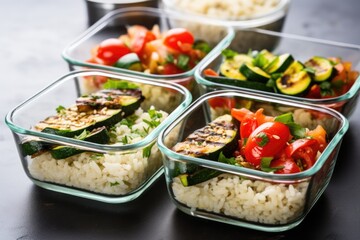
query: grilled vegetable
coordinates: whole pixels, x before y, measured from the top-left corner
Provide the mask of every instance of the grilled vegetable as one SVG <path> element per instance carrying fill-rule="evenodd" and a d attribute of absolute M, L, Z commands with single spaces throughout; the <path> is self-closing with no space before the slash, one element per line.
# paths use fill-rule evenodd
<path fill-rule="evenodd" d="M 240 71 L 248 80 L 253 81 L 263 82 L 265 83 L 270 79 L 270 75 L 260 68 L 249 63 L 245 63 L 241 65 L 240 70 Z"/>
<path fill-rule="evenodd" d="M 291 54 L 286 53 L 276 57 L 265 69 L 266 72 L 269 73 L 280 73 L 286 71 L 286 70 L 294 61 L 294 59 Z"/>
<path fill-rule="evenodd" d="M 303 70 L 299 71 L 299 72 L 291 74 L 285 74 L 278 78 L 275 82 L 277 89 L 282 93 L 289 95 L 300 95 L 306 92 L 310 86 L 311 82 L 311 79 L 307 72 Z"/>
<path fill-rule="evenodd" d="M 220 67 L 220 74 L 223 76 L 234 79 L 242 80 L 246 80 L 246 77 L 239 71 L 240 67 L 243 63 L 251 63 L 253 60 L 253 58 L 245 54 L 238 54 L 230 58 L 228 58 L 224 60 Z"/>
<path fill-rule="evenodd" d="M 230 155 L 237 146 L 238 133 L 238 129 L 237 125 L 232 122 L 233 118 L 229 115 L 224 115 L 217 118 L 213 121 L 202 128 L 197 130 L 191 134 L 182 142 L 177 143 L 173 148 L 174 151 L 181 154 L 196 157 L 204 158 L 212 160 L 217 160 L 220 152 L 223 152 L 225 156 Z"/>
<path fill-rule="evenodd" d="M 88 134 L 85 132 L 79 136 L 77 137 L 80 139 L 84 141 L 102 144 L 106 144 L 109 143 L 110 139 L 109 134 L 105 126 L 93 130 L 93 131 Z M 66 146 L 58 146 L 53 148 L 49 151 L 54 159 L 64 159 L 77 154 L 84 152 L 85 150 L 75 148 Z"/>
<path fill-rule="evenodd" d="M 37 129 L 43 132 L 68 137 L 73 137 L 81 134 L 85 130 L 90 131 L 101 126 L 111 126 L 120 121 L 123 117 L 123 113 L 121 109 L 110 109 L 104 108 L 100 110 L 95 110 L 79 113 L 75 107 L 63 110 L 62 113 L 55 116 L 51 116 L 40 122 L 36 125 L 36 129 Z"/>
<path fill-rule="evenodd" d="M 213 76 L 206 76 L 205 78 L 210 81 L 213 82 L 222 84 L 226 85 L 230 85 L 239 87 L 246 88 L 263 91 L 269 92 L 273 92 L 273 88 L 269 87 L 264 83 L 252 81 L 243 81 L 235 79 L 223 77 Z"/>
<path fill-rule="evenodd" d="M 45 152 L 49 149 L 51 145 L 45 142 L 38 140 L 28 140 L 24 142 L 23 142 L 20 147 L 21 147 L 21 151 L 24 157 L 25 156 L 35 156 L 39 155 L 44 152 Z"/>
<path fill-rule="evenodd" d="M 312 57 L 311 59 L 304 63 L 306 67 L 313 69 L 315 72 L 314 77 L 314 81 L 320 82 L 328 80 L 331 76 L 332 76 L 334 67 L 333 67 L 332 63 L 327 59 L 322 57 L 314 56 L 316 57 Z"/>
<path fill-rule="evenodd" d="M 108 90 L 103 90 L 87 95 L 78 98 L 76 101 L 78 111 L 83 112 L 88 111 L 94 109 L 100 109 L 104 107 L 111 109 L 120 109 L 124 112 L 125 116 L 132 114 L 136 109 L 140 107 L 141 102 L 143 101 L 143 97 L 140 89 L 106 89 Z"/>

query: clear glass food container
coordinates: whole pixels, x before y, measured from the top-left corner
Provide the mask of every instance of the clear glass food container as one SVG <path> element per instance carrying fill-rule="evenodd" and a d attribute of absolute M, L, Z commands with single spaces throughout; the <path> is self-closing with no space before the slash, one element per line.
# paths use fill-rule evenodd
<path fill-rule="evenodd" d="M 241 91 L 225 90 L 220 90 L 203 95 L 188 107 L 183 114 L 160 133 L 158 140 L 159 147 L 164 156 L 165 175 L 169 194 L 176 207 L 182 211 L 192 216 L 263 231 L 278 232 L 290 229 L 300 224 L 323 193 L 330 181 L 335 165 L 343 137 L 349 127 L 347 119 L 335 110 L 310 104 L 268 96 L 262 96 L 258 94 Z M 254 112 L 260 108 L 264 108 L 264 114 L 270 116 L 277 116 L 283 113 L 293 113 L 294 121 L 303 127 L 314 129 L 318 124 L 322 125 L 327 132 L 329 139 L 329 143 L 311 168 L 301 172 L 289 174 L 276 174 L 202 158 L 198 158 L 180 154 L 173 150 L 174 144 L 170 138 L 179 128 L 183 130 L 176 141 L 180 142 L 196 130 L 201 128 L 211 121 L 225 113 L 229 113 L 230 109 L 226 107 L 210 107 L 209 104 L 212 100 L 221 98 L 236 103 L 237 108 L 245 107 Z M 201 168 L 203 170 L 210 170 L 213 177 L 206 181 L 187 186 L 179 178 L 181 173 Z"/>
<path fill-rule="evenodd" d="M 85 70 L 72 72 L 62 77 L 13 109 L 6 116 L 6 123 L 13 133 L 14 138 L 25 173 L 35 184 L 43 188 L 75 196 L 99 201 L 107 203 L 120 203 L 130 201 L 138 197 L 158 179 L 163 173 L 162 157 L 156 143 L 157 138 L 161 130 L 176 119 L 192 101 L 192 97 L 189 91 L 183 86 L 169 82 L 159 81 L 116 73 L 112 73 L 100 70 Z M 141 89 L 143 98 L 141 105 L 132 105 L 135 112 L 127 112 L 127 116 L 122 115 L 130 109 L 121 106 L 120 117 L 110 123 L 108 120 L 94 119 L 106 128 L 112 140 L 103 142 L 86 140 L 81 140 L 82 133 L 72 137 L 34 128 L 50 116 L 56 116 L 55 119 L 61 118 L 64 109 L 74 106 L 79 97 L 92 96 L 91 99 L 99 99 L 82 86 L 84 78 L 95 78 L 97 77 L 105 78 L 114 83 L 126 83 L 133 87 Z M 58 146 L 67 150 L 73 150 L 77 151 L 75 155 L 60 155 L 60 158 L 53 155 Z M 109 105 L 101 110 L 91 110 L 93 114 L 101 117 L 102 111 L 118 111 Z M 78 107 L 75 116 L 82 116 Z M 79 117 L 79 124 L 87 119 Z M 77 122 L 70 117 L 70 124 Z M 104 139 L 102 135 L 97 135 L 99 139 Z M 65 127 L 68 122 L 61 122 Z M 29 142 L 36 145 L 25 145 Z M 32 152 L 33 147 L 38 147 Z M 112 119 L 116 115 L 110 115 Z"/>
<path fill-rule="evenodd" d="M 203 22 L 212 22 L 220 26 L 228 26 L 235 30 L 235 41 L 233 41 L 231 47 L 237 47 L 237 44 L 247 43 L 248 44 L 260 43 L 270 47 L 276 44 L 276 41 L 269 41 L 269 39 L 262 38 L 252 32 L 245 32 L 241 30 L 244 29 L 259 28 L 279 32 L 281 32 L 286 19 L 291 1 L 287 0 L 252 1 L 236 1 L 232 0 L 224 1 L 207 1 L 197 0 L 193 1 L 187 0 L 162 0 L 163 8 L 169 11 L 193 18 L 201 17 Z M 195 24 L 188 24 L 188 28 L 201 33 L 209 39 L 215 37 L 221 30 L 213 27 L 203 26 L 199 26 Z"/>
<path fill-rule="evenodd" d="M 342 59 L 345 62 L 351 62 L 351 70 L 360 72 L 360 46 L 356 45 L 306 37 L 295 35 L 275 32 L 259 29 L 244 29 L 243 32 L 250 32 L 262 41 L 246 42 L 240 41 L 236 44 L 230 43 L 231 47 L 222 49 L 229 49 L 237 52 L 246 54 L 250 51 L 260 51 L 265 49 L 276 55 L 288 53 L 292 55 L 294 59 L 303 63 L 313 57 L 318 56 L 329 58 L 333 57 Z M 359 94 L 360 82 L 359 75 L 349 90 L 345 93 L 336 97 L 318 98 L 307 98 L 299 96 L 294 96 L 277 93 L 269 92 L 225 84 L 212 82 L 205 78 L 204 70 L 208 68 L 219 71 L 221 65 L 225 59 L 221 50 L 207 59 L 196 71 L 195 76 L 200 88 L 200 93 L 208 92 L 219 89 L 224 89 L 245 90 L 254 93 L 259 93 L 270 96 L 280 97 L 286 100 L 293 100 L 329 107 L 337 110 L 347 117 L 349 117 L 355 108 Z M 275 46 L 268 46 L 266 42 L 276 42 Z M 238 40 L 232 39 L 233 42 Z"/>
<path fill-rule="evenodd" d="M 68 62 L 70 70 L 88 68 L 95 68 L 115 72 L 131 74 L 142 77 L 152 77 L 156 82 L 156 79 L 169 81 L 180 84 L 188 88 L 195 98 L 199 95 L 198 91 L 197 84 L 193 77 L 196 66 L 197 66 L 206 59 L 206 55 L 200 62 L 196 63 L 195 67 L 182 73 L 164 75 L 149 73 L 93 63 L 86 62 L 91 56 L 91 50 L 98 45 L 104 40 L 110 38 L 117 38 L 121 35 L 126 33 L 127 27 L 137 25 L 146 26 L 149 30 L 155 25 L 159 25 L 160 32 L 164 32 L 170 29 L 183 26 L 178 24 L 180 22 L 188 24 L 193 24 L 198 23 L 205 26 L 213 26 L 211 23 L 203 22 L 202 19 L 195 19 L 182 16 L 168 12 L 162 9 L 142 7 L 129 7 L 112 11 L 98 21 L 64 49 L 62 53 L 63 58 Z M 222 26 L 216 26 L 223 31 L 210 41 L 204 36 L 195 31 L 191 32 L 196 40 L 206 40 L 212 49 L 208 55 L 225 45 L 229 42 L 234 32 L 230 27 Z M 95 87 L 90 81 L 89 87 Z"/>

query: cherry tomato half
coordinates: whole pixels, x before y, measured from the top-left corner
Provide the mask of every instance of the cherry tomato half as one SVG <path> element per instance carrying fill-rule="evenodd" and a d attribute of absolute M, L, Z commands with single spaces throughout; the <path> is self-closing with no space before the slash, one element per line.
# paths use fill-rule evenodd
<path fill-rule="evenodd" d="M 240 136 L 242 139 L 247 138 L 248 138 L 253 131 L 258 127 L 257 119 L 255 117 L 251 116 L 250 116 L 243 119 L 240 124 Z"/>
<path fill-rule="evenodd" d="M 208 100 L 209 105 L 213 108 L 219 108 L 217 107 L 224 108 L 229 109 L 229 110 L 235 107 L 236 102 L 235 99 L 226 97 L 215 97 Z"/>
<path fill-rule="evenodd" d="M 265 122 L 256 128 L 249 136 L 245 146 L 244 151 L 245 157 L 247 161 L 255 166 L 259 166 L 261 163 L 261 159 L 265 157 L 273 157 L 280 152 L 284 148 L 290 137 L 290 133 L 289 129 L 285 124 L 278 122 Z"/>
<path fill-rule="evenodd" d="M 129 53 L 131 53 L 131 51 L 120 39 L 114 38 L 110 38 L 101 42 L 98 48 L 96 57 L 102 59 L 106 64 L 107 65 L 112 65 L 121 57 Z"/>
<path fill-rule="evenodd" d="M 184 49 L 185 48 L 180 45 L 186 45 L 184 46 L 192 45 L 194 42 L 194 36 L 187 30 L 183 28 L 173 28 L 166 32 L 163 40 L 164 44 L 168 47 L 179 51 L 183 51 Z M 187 46 L 186 49 L 188 49 Z"/>
<path fill-rule="evenodd" d="M 316 161 L 316 157 L 320 147 L 320 145 L 318 141 L 314 139 L 298 139 L 293 142 L 286 147 L 285 152 L 287 156 L 292 158 L 296 160 L 301 160 L 302 164 L 304 170 L 308 169 L 313 166 Z"/>
<path fill-rule="evenodd" d="M 288 174 L 301 172 L 301 169 L 292 158 L 289 158 L 283 157 L 271 161 L 270 167 L 273 168 L 281 167 L 281 169 L 275 171 L 275 173 L 280 174 Z"/>

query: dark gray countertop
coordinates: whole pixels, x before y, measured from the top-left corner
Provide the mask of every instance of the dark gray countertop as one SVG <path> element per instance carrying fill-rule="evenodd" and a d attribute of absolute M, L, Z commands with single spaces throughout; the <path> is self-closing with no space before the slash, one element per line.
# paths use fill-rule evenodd
<path fill-rule="evenodd" d="M 339 239 L 343 240 L 360 239 L 360 193 L 359 189 L 360 179 L 360 137 L 360 104 L 350 119 L 350 128 L 344 139 L 333 177 L 327 189 L 301 225 L 289 231 L 280 233 L 266 233 L 195 218 L 178 211 L 168 198 L 164 179 L 162 178 L 141 197 L 130 203 L 116 205 L 104 204 L 47 191 L 35 186 L 26 176 L 22 168 L 11 133 L 2 119 L 0 123 L 0 183 L 0 239 L 272 239 Z M 84 1 L 66 0 L 57 1 L 35 0 L 20 0 L 16 1 L 1 1 L 0 47 L 2 82 L 2 92 L 0 96 L 0 114 L 3 118 L 10 109 L 29 97 L 60 76 L 68 72 L 67 66 L 61 57 L 61 52 L 65 46 L 85 30 L 87 26 L 86 11 Z M 356 44 L 360 44 L 360 16 L 358 12 L 360 8 L 360 0 L 293 0 L 283 31 L 314 37 Z"/>

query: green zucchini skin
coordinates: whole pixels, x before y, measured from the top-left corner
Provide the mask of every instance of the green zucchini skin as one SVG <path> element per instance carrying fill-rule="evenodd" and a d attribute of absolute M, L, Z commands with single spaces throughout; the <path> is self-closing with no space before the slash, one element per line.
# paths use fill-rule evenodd
<path fill-rule="evenodd" d="M 63 116 L 53 116 L 46 119 L 38 124 L 37 127 L 41 129 L 42 127 L 42 132 L 58 135 L 66 137 L 74 137 L 81 134 L 85 130 L 91 131 L 96 128 L 103 126 L 109 127 L 115 124 L 120 121 L 124 116 L 123 112 L 119 109 L 104 109 L 95 113 L 93 111 L 89 111 L 82 115 L 79 115 L 79 112 L 69 109 L 65 111 Z M 75 115 L 76 116 L 80 116 L 78 119 L 75 120 L 71 117 Z"/>
<path fill-rule="evenodd" d="M 225 156 L 229 156 L 236 149 L 238 142 L 239 137 L 239 133 L 237 124 L 233 123 L 233 119 L 231 115 L 226 114 L 217 118 L 213 121 L 208 124 L 204 127 L 195 131 L 191 134 L 182 142 L 177 143 L 172 149 L 177 153 L 185 155 L 213 160 L 217 160 L 221 151 Z"/>
<path fill-rule="evenodd" d="M 280 77 L 275 81 L 276 87 L 278 90 L 280 92 L 287 95 L 299 96 L 305 94 L 310 87 L 311 85 L 311 78 L 307 72 L 303 70 L 299 71 L 299 72 L 291 74 L 285 74 Z"/>
<path fill-rule="evenodd" d="M 311 68 L 316 71 L 315 72 L 313 79 L 317 82 L 322 82 L 327 80 L 331 78 L 334 72 L 334 68 L 332 64 L 328 59 L 321 57 L 316 56 L 312 58 L 303 64 L 309 68 Z"/>
<path fill-rule="evenodd" d="M 53 158 L 58 160 L 67 158 L 74 155 L 84 152 L 86 150 L 78 149 L 73 147 L 63 146 L 56 146 L 50 150 L 50 154 L 51 154 Z M 97 129 L 94 129 L 89 135 L 82 139 L 84 141 L 102 144 L 106 144 L 110 142 L 110 137 L 108 132 L 105 126 L 104 126 Z"/>
<path fill-rule="evenodd" d="M 172 149 L 176 152 L 182 154 L 215 161 L 218 161 L 220 153 L 223 153 L 225 157 L 230 157 L 237 147 L 239 136 L 238 123 L 229 115 L 226 115 L 219 117 L 202 128 L 195 131 L 191 134 L 182 142 L 177 143 Z M 174 170 L 173 175 L 179 177 L 184 186 L 190 186 L 210 179 L 222 173 L 220 171 L 204 168 L 194 164 L 188 163 L 182 163 L 178 162 Z"/>
<path fill-rule="evenodd" d="M 253 65 L 248 63 L 243 63 L 240 68 L 240 72 L 250 81 L 254 81 L 266 83 L 270 78 L 271 76 L 259 67 Z"/>
<path fill-rule="evenodd" d="M 84 112 L 95 109 L 100 109 L 105 107 L 111 109 L 122 109 L 125 115 L 130 115 L 139 107 L 141 103 L 144 99 L 142 93 L 140 89 L 106 89 L 87 95 L 79 97 L 76 101 L 77 111 Z"/>
<path fill-rule="evenodd" d="M 265 70 L 266 72 L 271 74 L 276 73 L 281 73 L 287 70 L 287 69 L 294 61 L 294 59 L 292 55 L 288 53 L 285 53 L 275 58 L 269 65 Z"/>
<path fill-rule="evenodd" d="M 44 152 L 45 152 L 50 149 L 51 146 L 52 145 L 43 141 L 33 140 L 29 140 L 24 142 L 20 145 L 21 151 L 23 156 L 34 156 L 39 155 Z"/>
<path fill-rule="evenodd" d="M 234 86 L 238 87 L 251 89 L 263 91 L 268 92 L 274 92 L 273 88 L 267 86 L 265 83 L 252 81 L 242 81 L 240 80 L 223 77 L 211 76 L 205 76 L 206 80 L 208 80 L 212 82 L 221 84 Z"/>
<path fill-rule="evenodd" d="M 220 75 L 233 79 L 243 80 L 243 81 L 247 80 L 245 76 L 239 71 L 239 69 L 243 63 L 251 63 L 253 60 L 253 58 L 245 54 L 238 54 L 230 58 L 226 58 L 220 66 Z"/>

